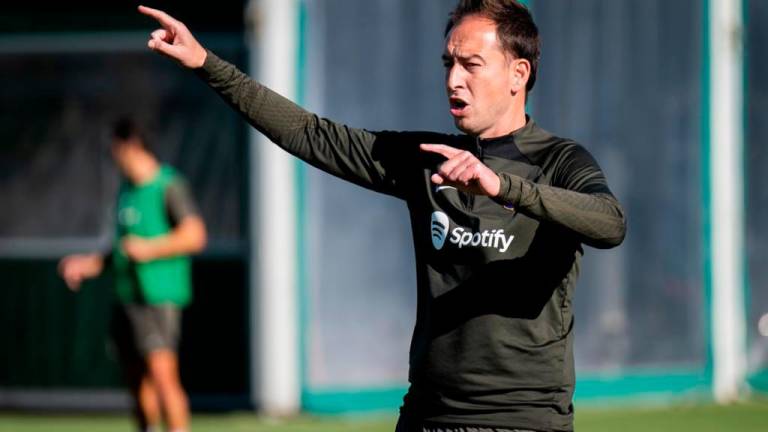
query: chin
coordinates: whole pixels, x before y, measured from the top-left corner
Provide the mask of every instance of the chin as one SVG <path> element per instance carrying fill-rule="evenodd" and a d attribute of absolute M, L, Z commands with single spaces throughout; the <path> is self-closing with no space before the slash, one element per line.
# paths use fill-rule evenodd
<path fill-rule="evenodd" d="M 470 125 L 463 119 L 455 118 L 454 121 L 455 127 L 462 132 L 469 135 L 478 135 L 478 131 Z"/>

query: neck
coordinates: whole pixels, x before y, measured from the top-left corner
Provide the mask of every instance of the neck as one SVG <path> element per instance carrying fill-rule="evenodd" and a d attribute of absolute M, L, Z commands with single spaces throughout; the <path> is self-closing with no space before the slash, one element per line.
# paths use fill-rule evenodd
<path fill-rule="evenodd" d="M 160 167 L 160 165 L 158 161 L 152 157 L 144 155 L 142 155 L 140 160 L 136 162 L 130 171 L 126 173 L 126 175 L 130 182 L 138 186 L 149 182 L 155 178 Z"/>
<path fill-rule="evenodd" d="M 485 139 L 490 139 L 508 135 L 524 127 L 527 121 L 525 110 L 525 99 L 520 99 L 512 104 L 508 113 L 497 123 L 492 127 L 480 134 L 478 138 Z"/>

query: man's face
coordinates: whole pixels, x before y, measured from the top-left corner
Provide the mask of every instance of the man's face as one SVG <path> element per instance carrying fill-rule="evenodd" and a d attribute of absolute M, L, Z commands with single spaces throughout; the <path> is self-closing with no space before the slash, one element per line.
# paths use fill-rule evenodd
<path fill-rule="evenodd" d="M 119 169 L 123 174 L 127 174 L 130 170 L 132 165 L 135 164 L 136 157 L 135 156 L 137 144 L 135 144 L 129 140 L 122 140 L 115 138 L 111 147 L 112 156 L 115 163 Z"/>
<path fill-rule="evenodd" d="M 456 127 L 467 134 L 488 138 L 504 135 L 513 131 L 506 129 L 505 119 L 509 119 L 513 109 L 513 76 L 514 60 L 503 51 L 496 34 L 496 23 L 486 18 L 474 14 L 462 19 L 451 31 L 447 37 L 443 59 L 446 70 L 446 86 L 450 108 Z"/>

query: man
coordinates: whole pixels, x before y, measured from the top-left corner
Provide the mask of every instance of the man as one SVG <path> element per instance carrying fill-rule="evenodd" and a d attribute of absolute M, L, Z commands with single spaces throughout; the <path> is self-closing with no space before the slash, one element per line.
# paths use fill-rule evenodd
<path fill-rule="evenodd" d="M 60 262 L 59 271 L 71 290 L 78 290 L 82 280 L 99 276 L 109 260 L 114 270 L 117 297 L 121 304 L 116 310 L 113 329 L 125 374 L 135 400 L 137 421 L 142 431 L 158 431 L 163 413 L 170 432 L 187 432 L 189 412 L 187 397 L 180 383 L 176 350 L 180 333 L 181 311 L 191 300 L 190 263 L 188 255 L 200 252 L 206 244 L 206 228 L 182 179 L 171 167 L 160 164 L 148 147 L 139 130 L 130 121 L 122 120 L 115 125 L 112 148 L 113 157 L 125 179 L 118 196 L 117 205 L 116 237 L 113 251 L 107 256 L 98 253 L 67 256 Z"/>
<path fill-rule="evenodd" d="M 254 81 L 201 46 L 184 25 L 161 11 L 140 6 L 140 12 L 156 18 L 163 28 L 153 32 L 147 46 L 192 69 L 261 132 L 290 153 L 327 172 L 367 188 L 401 198 L 409 205 L 416 256 L 418 291 L 417 317 L 410 353 L 409 388 L 402 409 L 397 431 L 531 430 L 542 431 L 568 431 L 573 429 L 572 397 L 574 388 L 572 299 L 583 244 L 604 248 L 614 247 L 624 241 L 625 221 L 622 209 L 610 191 L 599 167 L 584 147 L 541 130 L 525 113 L 525 98 L 534 85 L 539 57 L 538 31 L 527 9 L 513 0 L 461 0 L 449 19 L 443 56 L 450 112 L 461 135 L 408 132 L 371 132 L 340 125 L 307 112 Z"/>

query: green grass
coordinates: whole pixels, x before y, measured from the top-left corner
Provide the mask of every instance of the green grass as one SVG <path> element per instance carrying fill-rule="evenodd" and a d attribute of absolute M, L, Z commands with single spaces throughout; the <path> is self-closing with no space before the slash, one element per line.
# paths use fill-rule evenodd
<path fill-rule="evenodd" d="M 685 431 L 706 432 L 723 432 L 727 431 L 742 432 L 768 432 L 768 403 L 751 402 L 725 406 L 705 405 L 677 406 L 660 408 L 603 410 L 585 409 L 576 412 L 576 431 L 581 432 L 601 432 L 605 431 L 636 432 L 681 432 Z"/>
<path fill-rule="evenodd" d="M 750 402 L 726 406 L 700 405 L 648 408 L 616 408 L 604 409 L 586 408 L 578 410 L 576 428 L 577 432 L 679 432 L 683 431 L 712 432 L 734 431 L 743 432 L 768 432 L 768 402 Z M 193 432 L 225 431 L 238 432 L 342 432 L 346 431 L 367 432 L 393 432 L 396 418 L 379 416 L 343 418 L 333 417 L 304 417 L 288 420 L 269 420 L 250 414 L 239 413 L 218 415 L 193 415 Z M 0 432 L 130 432 L 134 430 L 129 418 L 124 415 L 55 415 L 0 413 Z"/>

